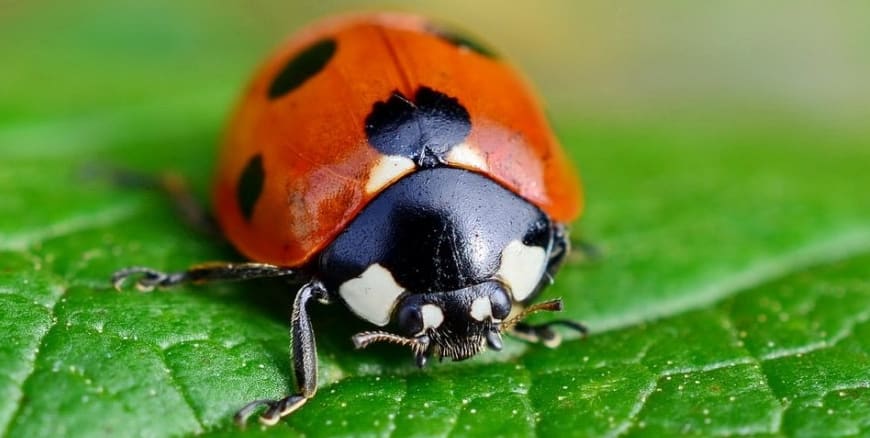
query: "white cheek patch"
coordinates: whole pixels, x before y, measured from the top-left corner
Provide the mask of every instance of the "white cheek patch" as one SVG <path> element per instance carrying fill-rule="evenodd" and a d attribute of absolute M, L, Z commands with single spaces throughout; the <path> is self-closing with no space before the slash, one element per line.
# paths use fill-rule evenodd
<path fill-rule="evenodd" d="M 488 166 L 485 157 L 477 150 L 473 148 L 467 143 L 461 143 L 461 144 L 454 146 L 448 153 L 446 158 L 448 163 L 479 170 L 484 171 L 488 170 Z"/>
<path fill-rule="evenodd" d="M 431 304 L 426 304 L 422 306 L 421 310 L 423 325 L 423 331 L 440 326 L 444 319 L 443 311 L 437 305 Z"/>
<path fill-rule="evenodd" d="M 490 299 L 487 297 L 477 297 L 472 303 L 470 311 L 470 316 L 478 321 L 483 321 L 487 318 L 492 317 L 492 307 Z"/>
<path fill-rule="evenodd" d="M 518 241 L 512 241 L 503 250 L 499 269 L 495 276 L 509 286 L 515 301 L 522 301 L 530 296 L 542 277 L 546 266 L 546 253 L 543 248 L 535 246 L 527 246 Z"/>
<path fill-rule="evenodd" d="M 390 316 L 398 298 L 403 292 L 403 288 L 398 285 L 389 271 L 378 264 L 373 264 L 358 277 L 347 281 L 339 287 L 339 294 L 351 310 L 360 317 L 379 326 L 386 326 L 389 322 Z"/>
<path fill-rule="evenodd" d="M 369 174 L 365 189 L 367 193 L 373 193 L 378 191 L 414 169 L 415 165 L 411 159 L 401 156 L 390 155 L 381 157 L 378 162 L 371 170 Z"/>

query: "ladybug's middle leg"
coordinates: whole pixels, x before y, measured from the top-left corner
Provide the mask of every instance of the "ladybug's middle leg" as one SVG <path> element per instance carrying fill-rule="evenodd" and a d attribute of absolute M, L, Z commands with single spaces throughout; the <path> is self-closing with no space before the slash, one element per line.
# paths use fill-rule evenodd
<path fill-rule="evenodd" d="M 84 167 L 81 172 L 84 178 L 102 180 L 107 181 L 121 188 L 153 190 L 163 193 L 172 203 L 182 220 L 194 230 L 204 235 L 215 237 L 220 237 L 220 232 L 214 218 L 204 206 L 199 198 L 193 194 L 187 181 L 181 174 L 169 171 L 153 174 L 105 165 L 92 164 Z"/>
<path fill-rule="evenodd" d="M 308 302 L 313 298 L 323 303 L 329 303 L 329 296 L 324 286 L 318 280 L 313 280 L 302 287 L 297 294 L 293 306 L 291 321 L 291 340 L 292 358 L 295 381 L 295 393 L 284 398 L 276 400 L 255 400 L 238 411 L 234 418 L 237 424 L 243 426 L 256 409 L 262 406 L 267 406 L 266 411 L 260 416 L 259 421 L 265 425 L 274 425 L 283 417 L 290 415 L 315 395 L 317 388 L 317 365 L 316 346 L 314 334 L 307 308 Z"/>

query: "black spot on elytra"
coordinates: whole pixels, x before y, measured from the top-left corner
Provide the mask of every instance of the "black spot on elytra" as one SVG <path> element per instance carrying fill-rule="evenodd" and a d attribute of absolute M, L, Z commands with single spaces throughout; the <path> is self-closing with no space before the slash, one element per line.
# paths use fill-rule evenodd
<path fill-rule="evenodd" d="M 457 47 L 470 50 L 482 56 L 493 59 L 498 59 L 499 57 L 489 46 L 456 29 L 431 24 L 428 28 L 429 31 L 443 40 Z"/>
<path fill-rule="evenodd" d="M 237 186 L 237 201 L 243 215 L 246 220 L 250 220 L 255 206 L 262 192 L 264 181 L 264 172 L 262 156 L 259 154 L 251 158 L 242 173 Z"/>
<path fill-rule="evenodd" d="M 292 91 L 300 86 L 306 81 L 322 70 L 333 56 L 336 50 L 337 45 L 335 40 L 331 39 L 324 39 L 313 44 L 299 53 L 286 64 L 272 81 L 268 91 L 268 95 L 270 99 L 276 99 Z"/>
<path fill-rule="evenodd" d="M 413 160 L 420 167 L 433 167 L 445 162 L 445 156 L 452 147 L 464 141 L 471 129 L 470 114 L 458 100 L 427 87 L 419 87 L 412 101 L 396 90 L 387 101 L 374 103 L 372 111 L 365 120 L 365 131 L 370 144 L 384 154 L 405 156 Z"/>

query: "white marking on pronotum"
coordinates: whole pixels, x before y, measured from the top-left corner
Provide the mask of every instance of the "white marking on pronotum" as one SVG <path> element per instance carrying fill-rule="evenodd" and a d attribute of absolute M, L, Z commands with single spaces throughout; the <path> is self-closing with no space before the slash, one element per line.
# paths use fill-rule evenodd
<path fill-rule="evenodd" d="M 512 241 L 503 250 L 499 269 L 496 276 L 510 287 L 514 300 L 523 301 L 532 293 L 542 277 L 546 266 L 546 253 L 543 248 L 536 246 L 527 246 L 519 241 Z"/>
<path fill-rule="evenodd" d="M 381 157 L 377 163 L 371 170 L 369 174 L 365 189 L 369 193 L 373 193 L 378 191 L 396 180 L 403 175 L 409 172 L 415 168 L 413 160 L 402 156 L 391 155 Z"/>
<path fill-rule="evenodd" d="M 339 287 L 339 293 L 350 309 L 358 316 L 379 326 L 386 326 L 389 322 L 390 316 L 398 298 L 403 293 L 403 288 L 398 285 L 390 272 L 379 264 L 374 264 L 368 267 L 359 277 L 347 281 Z"/>
<path fill-rule="evenodd" d="M 461 143 L 451 148 L 446 157 L 449 164 L 460 164 L 475 169 L 483 171 L 489 170 L 485 157 L 480 152 L 480 151 L 473 148 L 467 143 Z"/>
<path fill-rule="evenodd" d="M 421 311 L 423 323 L 423 331 L 432 328 L 437 328 L 444 321 L 444 314 L 439 306 L 432 304 L 426 304 L 421 307 Z"/>
<path fill-rule="evenodd" d="M 470 311 L 470 316 L 479 321 L 483 321 L 487 318 L 492 316 L 492 307 L 490 299 L 487 297 L 477 297 L 472 303 Z"/>

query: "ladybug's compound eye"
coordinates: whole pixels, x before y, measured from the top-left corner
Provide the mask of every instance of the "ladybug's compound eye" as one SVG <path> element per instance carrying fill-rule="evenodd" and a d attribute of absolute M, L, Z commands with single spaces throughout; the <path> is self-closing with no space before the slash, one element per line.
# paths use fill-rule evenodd
<path fill-rule="evenodd" d="M 429 303 L 423 304 L 413 303 L 406 303 L 400 309 L 398 315 L 398 324 L 400 329 L 409 336 L 417 336 L 429 329 L 438 328 L 444 320 L 444 312 L 438 305 Z"/>
<path fill-rule="evenodd" d="M 501 283 L 497 282 L 488 282 L 480 285 L 481 295 L 473 300 L 469 313 L 474 320 L 483 321 L 490 318 L 499 321 L 503 320 L 509 315 L 511 308 L 511 301 L 508 294 Z"/>
<path fill-rule="evenodd" d="M 398 324 L 401 331 L 410 336 L 419 333 L 423 330 L 423 321 L 422 314 L 418 306 L 413 304 L 403 306 L 399 311 L 398 316 Z"/>
<path fill-rule="evenodd" d="M 493 291 L 489 298 L 490 298 L 492 313 L 492 317 L 498 320 L 503 320 L 508 317 L 512 307 L 511 301 L 504 289 L 498 288 Z"/>
<path fill-rule="evenodd" d="M 409 335 L 413 335 L 422 331 L 423 325 L 422 315 L 419 308 L 413 305 L 401 307 L 398 316 L 398 324 L 401 331 Z"/>

